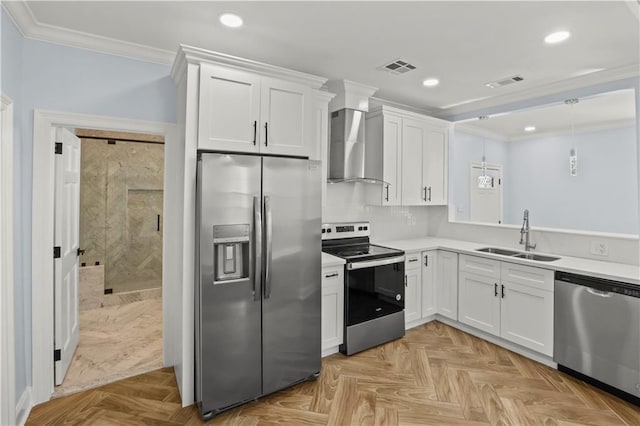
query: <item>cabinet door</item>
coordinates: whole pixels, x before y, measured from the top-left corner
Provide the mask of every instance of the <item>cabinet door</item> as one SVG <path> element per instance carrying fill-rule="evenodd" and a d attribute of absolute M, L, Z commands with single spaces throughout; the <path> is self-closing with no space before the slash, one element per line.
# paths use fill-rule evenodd
<path fill-rule="evenodd" d="M 504 287 L 504 294 L 501 305 L 501 337 L 505 339 L 549 356 L 553 356 L 553 321 L 554 271 L 505 262 L 502 262 L 502 283 Z"/>
<path fill-rule="evenodd" d="M 422 252 L 422 317 L 424 318 L 436 313 L 436 273 L 437 251 L 434 250 L 430 251 Z"/>
<path fill-rule="evenodd" d="M 401 143 L 402 137 L 402 118 L 391 115 L 385 115 L 383 119 L 383 180 L 388 183 L 383 186 L 382 205 L 392 206 L 401 204 L 401 191 L 402 173 L 401 175 L 402 147 Z"/>
<path fill-rule="evenodd" d="M 322 314 L 321 318 L 322 340 L 321 346 L 323 353 L 343 343 L 344 311 L 344 283 L 343 266 L 322 269 Z"/>
<path fill-rule="evenodd" d="M 458 254 L 446 251 L 438 251 L 436 298 L 437 304 L 437 310 L 440 315 L 456 320 L 458 319 Z"/>
<path fill-rule="evenodd" d="M 444 205 L 447 201 L 447 165 L 448 130 L 445 128 L 427 125 L 426 138 L 426 147 L 423 155 L 423 186 L 427 188 L 427 204 L 432 205 Z"/>
<path fill-rule="evenodd" d="M 203 149 L 248 152 L 259 152 L 259 147 L 257 142 L 259 135 L 260 93 L 260 77 L 253 74 L 202 63 L 200 67 L 200 82 L 198 136 L 198 149 Z"/>
<path fill-rule="evenodd" d="M 421 317 L 421 286 L 420 267 L 413 269 L 405 269 L 405 324 L 408 325 L 413 322 L 419 320 Z M 418 254 L 418 260 L 420 258 Z"/>
<path fill-rule="evenodd" d="M 402 132 L 402 184 L 401 191 L 402 205 L 426 205 L 427 201 L 426 186 L 423 185 L 424 180 L 423 171 L 423 161 L 426 154 L 426 128 L 424 123 L 416 120 L 403 119 Z"/>
<path fill-rule="evenodd" d="M 267 78 L 262 79 L 260 118 L 259 126 L 260 130 L 260 153 L 305 156 L 309 156 L 309 144 L 307 140 L 312 134 L 313 111 L 311 99 L 311 90 L 303 85 Z"/>
<path fill-rule="evenodd" d="M 459 274 L 459 310 L 458 315 L 459 321 L 478 329 L 499 336 L 500 334 L 500 285 L 499 280 L 481 275 L 461 271 Z"/>

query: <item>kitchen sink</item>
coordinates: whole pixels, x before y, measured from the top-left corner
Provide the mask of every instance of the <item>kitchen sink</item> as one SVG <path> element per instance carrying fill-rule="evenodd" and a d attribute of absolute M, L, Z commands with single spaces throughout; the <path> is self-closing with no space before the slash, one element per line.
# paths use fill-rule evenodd
<path fill-rule="evenodd" d="M 560 259 L 557 257 L 547 256 L 531 253 L 521 253 L 513 256 L 513 257 L 526 259 L 531 260 L 546 262 L 549 262 L 554 261 Z"/>
<path fill-rule="evenodd" d="M 483 248 L 475 250 L 478 251 L 488 253 L 503 255 L 508 256 L 512 256 L 520 253 L 521 252 L 509 250 L 491 247 L 486 247 L 488 248 Z"/>
<path fill-rule="evenodd" d="M 549 262 L 554 261 L 560 259 L 557 257 L 549 256 L 532 253 L 519 252 L 519 251 L 504 249 L 492 247 L 485 247 L 487 248 L 476 249 L 476 251 L 495 254 L 518 258 L 532 260 L 536 261 Z"/>

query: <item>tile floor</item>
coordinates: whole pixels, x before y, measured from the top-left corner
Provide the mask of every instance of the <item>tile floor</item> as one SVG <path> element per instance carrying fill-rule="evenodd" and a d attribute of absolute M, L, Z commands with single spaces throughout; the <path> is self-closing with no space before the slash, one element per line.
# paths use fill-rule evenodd
<path fill-rule="evenodd" d="M 55 388 L 53 397 L 55 398 L 154 370 L 162 367 L 162 298 L 158 297 L 120 305 L 82 311 L 80 313 L 80 340 L 63 384 Z"/>

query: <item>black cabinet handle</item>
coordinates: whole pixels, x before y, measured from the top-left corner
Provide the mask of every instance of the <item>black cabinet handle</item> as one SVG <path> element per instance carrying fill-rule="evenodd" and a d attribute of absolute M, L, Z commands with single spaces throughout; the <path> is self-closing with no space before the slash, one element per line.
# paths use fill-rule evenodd
<path fill-rule="evenodd" d="M 497 283 L 494 283 L 494 296 L 498 296 L 498 287 Z"/>
<path fill-rule="evenodd" d="M 256 145 L 257 129 L 257 119 L 253 124 L 254 132 L 253 139 L 253 143 L 254 147 Z"/>
<path fill-rule="evenodd" d="M 423 189 L 424 194 L 423 199 L 425 201 L 427 201 L 427 188 L 426 185 Z"/>
<path fill-rule="evenodd" d="M 407 261 L 409 262 L 415 262 L 419 259 L 416 258 L 412 258 Z"/>
<path fill-rule="evenodd" d="M 331 274 L 325 275 L 325 278 L 329 278 L 336 277 L 340 274 L 337 273 L 333 273 Z"/>
<path fill-rule="evenodd" d="M 157 217 L 157 230 L 159 233 L 160 229 L 160 214 L 158 214 Z"/>
<path fill-rule="evenodd" d="M 504 298 L 505 296 L 505 286 L 503 285 L 501 285 L 501 298 Z"/>
<path fill-rule="evenodd" d="M 424 262 L 425 267 L 428 267 L 428 255 L 425 255 L 425 264 Z"/>
<path fill-rule="evenodd" d="M 269 123 L 265 122 L 265 146 L 268 146 L 268 124 Z"/>
<path fill-rule="evenodd" d="M 389 200 L 389 185 L 386 185 L 386 196 L 385 198 L 388 203 Z"/>
<path fill-rule="evenodd" d="M 432 189 L 431 191 L 431 186 L 429 186 L 428 189 L 428 201 L 431 202 L 431 193 Z"/>
<path fill-rule="evenodd" d="M 405 274 L 404 281 L 405 287 L 409 286 L 407 284 L 407 277 Z"/>

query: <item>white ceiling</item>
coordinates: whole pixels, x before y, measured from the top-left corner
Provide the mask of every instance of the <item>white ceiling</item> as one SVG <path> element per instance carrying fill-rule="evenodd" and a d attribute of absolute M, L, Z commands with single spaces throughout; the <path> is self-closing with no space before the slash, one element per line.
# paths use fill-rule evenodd
<path fill-rule="evenodd" d="M 461 129 L 487 135 L 503 140 L 518 140 L 571 132 L 573 123 L 574 131 L 585 131 L 613 127 L 629 126 L 635 122 L 635 93 L 633 89 L 627 89 L 579 99 L 577 104 L 570 105 L 563 102 L 550 105 L 539 108 L 512 112 L 508 114 L 494 116 L 484 120 L 475 119 L 465 123 L 457 124 Z M 536 131 L 528 133 L 523 130 L 527 126 L 536 126 Z"/>
<path fill-rule="evenodd" d="M 347 79 L 380 88 L 375 96 L 411 106 L 444 117 L 473 110 L 495 99 L 494 103 L 520 94 L 533 96 L 558 82 L 571 81 L 586 75 L 613 75 L 618 70 L 631 70 L 636 76 L 640 60 L 640 24 L 634 9 L 639 6 L 636 2 L 604 1 L 396 2 L 210 2 L 145 1 L 141 2 L 91 1 L 78 2 L 56 1 L 28 1 L 33 17 L 40 26 L 55 26 L 175 52 L 180 44 L 187 44 L 335 79 Z M 399 57 L 418 67 L 410 73 L 395 76 L 376 68 Z M 245 20 L 242 29 L 226 29 L 217 20 L 222 12 L 235 12 Z M 545 45 L 543 39 L 549 32 L 568 29 L 573 34 L 566 42 L 556 45 Z M 485 83 L 517 74 L 524 76 L 523 82 L 496 89 L 486 88 Z M 438 77 L 441 83 L 435 88 L 425 89 L 420 83 L 427 77 Z"/>

